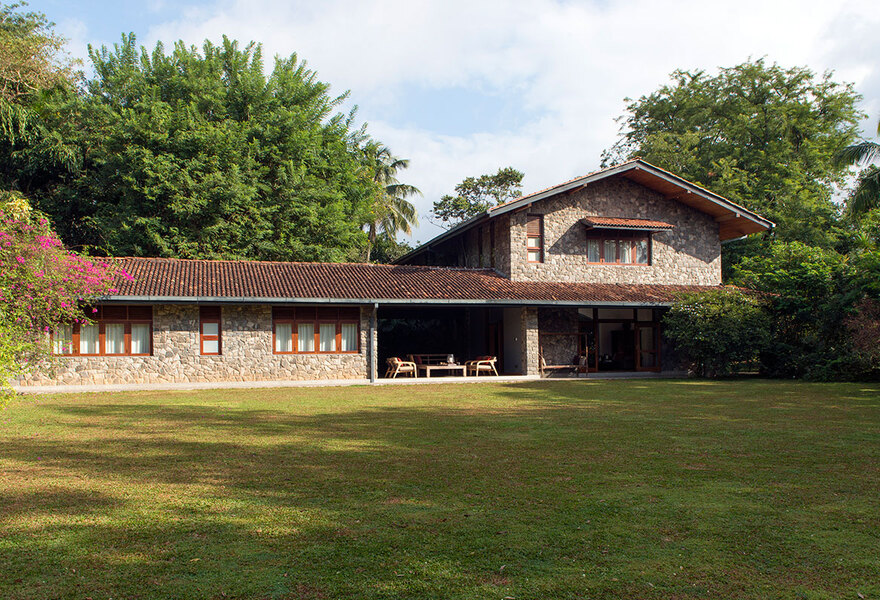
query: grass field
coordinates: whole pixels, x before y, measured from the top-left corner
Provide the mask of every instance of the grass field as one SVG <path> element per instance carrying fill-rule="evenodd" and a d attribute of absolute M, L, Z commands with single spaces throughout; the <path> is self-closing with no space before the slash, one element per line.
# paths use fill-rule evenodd
<path fill-rule="evenodd" d="M 659 598 L 880 598 L 880 386 L 873 384 L 814 384 L 756 381 L 703 382 L 630 380 L 303 389 L 117 393 L 31 397 L 15 400 L 0 416 L 0 598 L 182 598 Z"/>

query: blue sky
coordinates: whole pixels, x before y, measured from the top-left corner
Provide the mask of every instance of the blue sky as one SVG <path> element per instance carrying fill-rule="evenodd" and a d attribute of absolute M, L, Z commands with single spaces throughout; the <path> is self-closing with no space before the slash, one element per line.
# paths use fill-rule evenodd
<path fill-rule="evenodd" d="M 750 0 L 728 3 L 701 0 L 321 0 L 231 0 L 118 2 L 31 0 L 31 9 L 47 13 L 75 56 L 86 57 L 86 45 L 114 44 L 123 32 L 133 31 L 142 43 L 217 40 L 224 34 L 242 41 L 262 41 L 265 56 L 297 54 L 338 92 L 348 89 L 371 133 L 412 164 L 400 177 L 425 192 L 417 202 L 421 220 L 413 239 L 425 241 L 441 230 L 427 218 L 432 203 L 462 179 L 511 165 L 525 172 L 524 191 L 540 189 L 596 169 L 601 151 L 614 143 L 618 127 L 614 119 L 624 111 L 624 98 L 651 93 L 677 68 L 710 70 L 763 56 L 784 66 L 807 65 L 816 71 L 835 70 L 835 80 L 851 82 L 864 97 L 866 136 L 874 133 L 880 113 L 880 14 L 874 1 Z"/>

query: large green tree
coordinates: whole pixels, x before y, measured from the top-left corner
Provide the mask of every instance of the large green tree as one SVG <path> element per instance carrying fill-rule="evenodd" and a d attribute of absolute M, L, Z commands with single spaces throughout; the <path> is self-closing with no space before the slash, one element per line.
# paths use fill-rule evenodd
<path fill-rule="evenodd" d="M 846 169 L 833 161 L 834 154 L 855 140 L 861 114 L 857 106 L 860 97 L 849 84 L 833 82 L 831 72 L 818 75 L 803 67 L 784 68 L 761 59 L 718 70 L 717 74 L 679 70 L 672 73 L 672 83 L 629 103 L 622 118 L 621 138 L 601 156 L 604 166 L 637 156 L 695 182 L 775 221 L 778 226 L 772 236 L 783 241 L 797 240 L 822 247 L 834 247 L 840 235 L 837 206 L 832 200 L 833 186 L 845 183 Z"/>
<path fill-rule="evenodd" d="M 43 166 L 70 165 L 74 160 L 69 151 L 56 134 L 45 127 L 41 117 L 46 111 L 47 99 L 60 92 L 71 91 L 79 79 L 79 74 L 75 69 L 76 64 L 64 50 L 65 39 L 54 32 L 52 23 L 42 13 L 22 11 L 24 3 L 0 4 L 0 189 L 17 190 L 23 174 L 19 167 L 31 168 L 36 164 Z"/>
<path fill-rule="evenodd" d="M 43 122 L 76 158 L 67 165 L 47 164 L 35 146 L 16 155 L 5 166 L 18 175 L 19 184 L 55 222 L 65 242 L 115 255 L 172 256 L 195 258 L 251 258 L 281 260 L 343 260 L 358 257 L 367 241 L 361 228 L 376 188 L 363 165 L 364 131 L 353 127 L 353 116 L 334 112 L 346 96 L 330 97 L 328 85 L 295 56 L 277 58 L 270 75 L 265 76 L 260 46 L 252 43 L 243 48 L 225 37 L 219 46 L 206 41 L 201 49 L 177 43 L 169 54 L 160 43 L 152 52 L 138 46 L 132 34 L 113 48 L 89 49 L 95 73 L 84 92 L 53 98 L 42 113 Z"/>
<path fill-rule="evenodd" d="M 486 174 L 475 177 L 468 177 L 455 186 L 455 195 L 444 195 L 441 200 L 434 203 L 433 210 L 433 216 L 446 226 L 451 226 L 483 212 L 492 207 L 503 203 L 519 196 L 521 192 L 521 183 L 525 174 L 511 167 L 500 168 L 495 174 Z"/>

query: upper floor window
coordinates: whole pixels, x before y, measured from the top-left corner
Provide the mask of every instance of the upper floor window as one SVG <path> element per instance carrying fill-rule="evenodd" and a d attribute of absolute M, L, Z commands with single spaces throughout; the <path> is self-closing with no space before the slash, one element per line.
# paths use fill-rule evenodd
<path fill-rule="evenodd" d="M 360 309 L 356 307 L 273 307 L 273 353 L 280 354 L 355 353 L 359 352 L 359 327 Z"/>
<path fill-rule="evenodd" d="M 220 355 L 222 347 L 221 344 L 221 307 L 217 306 L 202 306 L 200 309 L 200 353 L 204 355 Z"/>
<path fill-rule="evenodd" d="M 152 306 L 134 306 L 107 305 L 91 309 L 86 313 L 94 322 L 59 325 L 52 331 L 52 349 L 54 354 L 76 356 L 146 356 L 152 354 Z"/>
<path fill-rule="evenodd" d="M 597 264 L 623 264 L 646 265 L 650 264 L 651 258 L 651 237 L 643 232 L 605 231 L 607 232 L 589 232 L 587 240 L 587 262 Z"/>
<path fill-rule="evenodd" d="M 539 263 L 544 262 L 544 243 L 543 220 L 543 215 L 527 215 L 526 226 L 527 250 L 528 262 Z"/>

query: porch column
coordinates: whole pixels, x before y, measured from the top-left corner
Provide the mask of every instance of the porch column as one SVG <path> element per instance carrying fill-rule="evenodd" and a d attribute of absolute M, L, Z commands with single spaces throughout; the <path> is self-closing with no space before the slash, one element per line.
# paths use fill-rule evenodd
<path fill-rule="evenodd" d="M 539 356 L 539 335 L 537 311 L 537 307 L 521 307 L 521 324 L 522 330 L 520 339 L 521 347 L 521 354 L 523 374 L 535 376 L 540 375 Z"/>
<path fill-rule="evenodd" d="M 377 314 L 378 304 L 373 304 L 370 310 L 368 340 L 368 363 L 369 379 L 371 383 L 375 382 L 377 378 L 378 361 L 377 358 Z"/>

